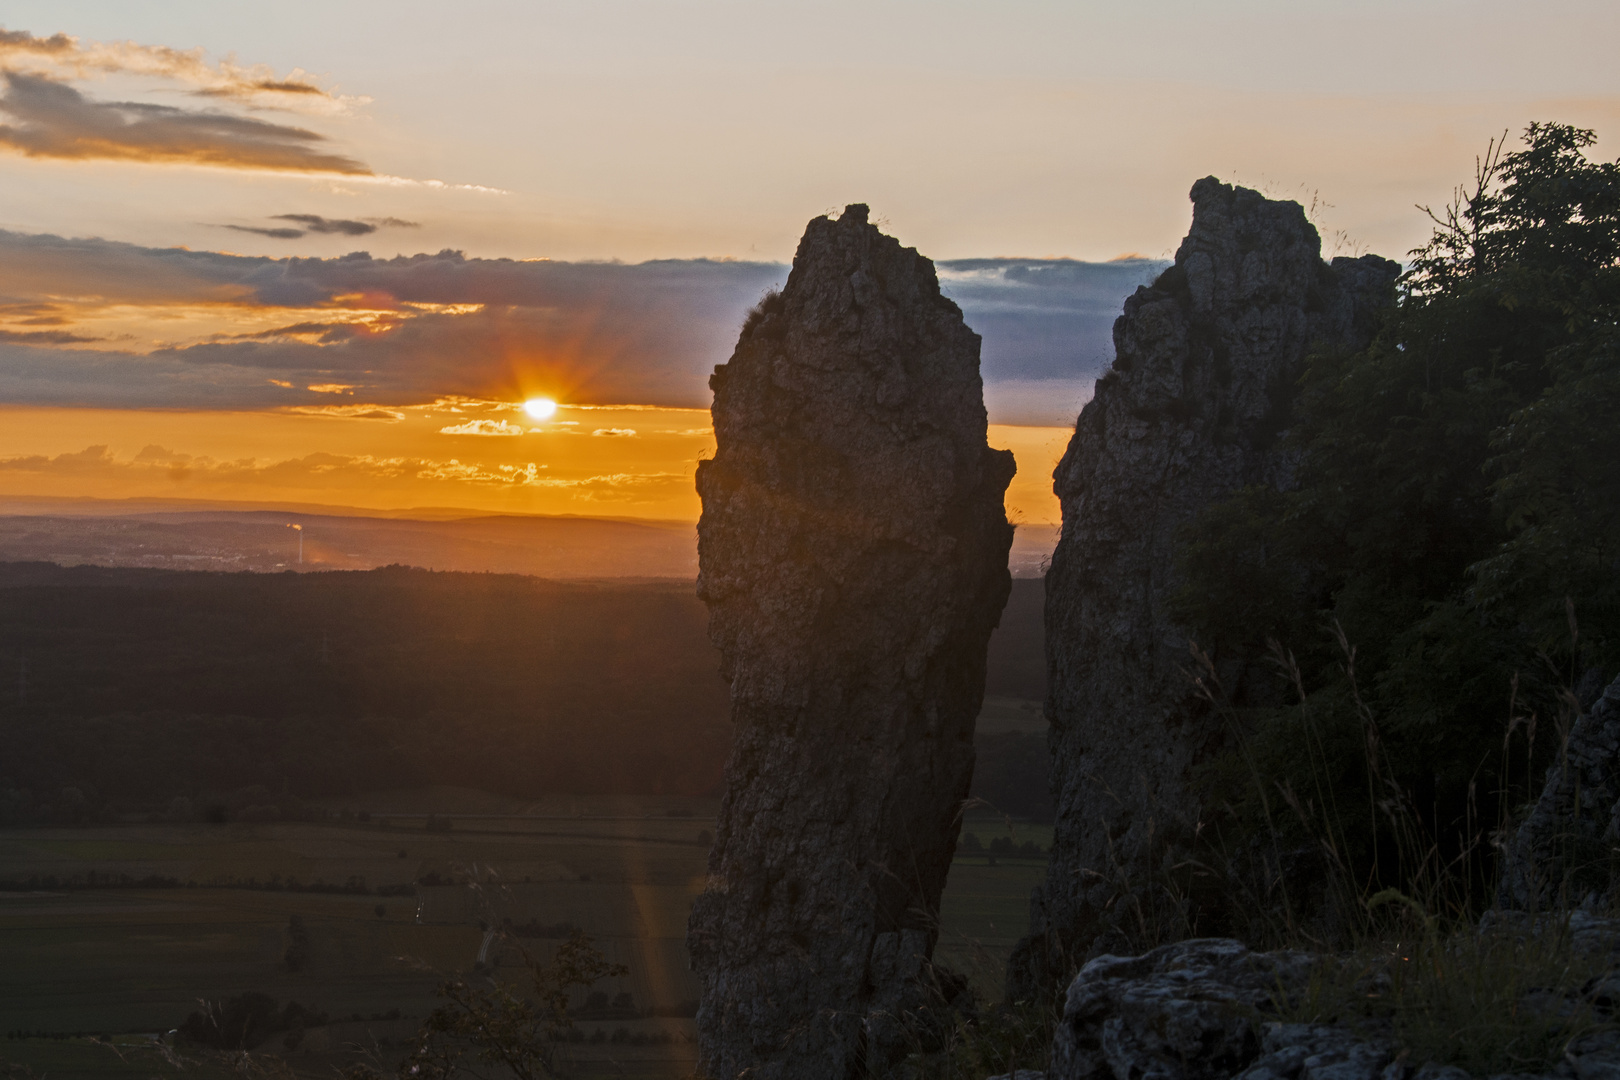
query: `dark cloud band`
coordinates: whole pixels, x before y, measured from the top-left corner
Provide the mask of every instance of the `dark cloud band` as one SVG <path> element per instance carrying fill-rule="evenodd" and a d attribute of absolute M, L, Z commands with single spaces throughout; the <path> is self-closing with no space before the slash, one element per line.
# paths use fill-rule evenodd
<path fill-rule="evenodd" d="M 281 327 L 141 355 L 71 348 L 72 343 L 17 339 L 0 345 L 0 402 L 222 408 L 313 405 L 324 400 L 306 386 L 337 383 L 353 386 L 358 400 L 404 405 L 446 394 L 515 395 L 543 388 L 570 402 L 706 406 L 708 374 L 729 353 L 746 309 L 787 277 L 783 264 L 671 259 L 637 264 L 470 259 L 454 251 L 379 260 L 361 252 L 333 259 L 252 257 L 0 232 L 0 293 L 30 311 L 49 301 L 63 333 L 73 333 L 71 314 L 54 299 L 69 295 L 107 306 L 233 303 L 267 309 L 297 309 Z M 1090 383 L 1112 361 L 1111 326 L 1125 296 L 1164 265 L 1142 259 L 1100 264 L 1058 260 L 996 259 L 940 263 L 942 286 L 984 338 L 983 370 L 995 422 L 1071 424 Z M 339 318 L 342 307 L 360 305 L 383 316 Z M 305 311 L 332 308 L 335 316 L 312 321 Z"/>
<path fill-rule="evenodd" d="M 297 222 L 299 227 L 262 227 L 228 224 L 217 227 L 279 239 L 300 239 L 308 233 L 357 237 L 375 233 L 381 228 L 419 228 L 419 223 L 391 217 L 363 219 L 330 219 L 319 215 L 290 213 L 273 215 L 271 219 Z"/>

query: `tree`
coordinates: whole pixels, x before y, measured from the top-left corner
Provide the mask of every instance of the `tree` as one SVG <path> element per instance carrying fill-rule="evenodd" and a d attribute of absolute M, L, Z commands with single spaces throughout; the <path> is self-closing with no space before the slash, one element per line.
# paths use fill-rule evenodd
<path fill-rule="evenodd" d="M 1474 184 L 1438 214 L 1430 243 L 1415 251 L 1395 308 L 1369 349 L 1312 356 L 1300 384 L 1286 444 L 1298 458 L 1297 485 L 1288 490 L 1252 489 L 1211 507 L 1186 532 L 1177 612 L 1203 643 L 1224 657 L 1256 658 L 1272 638 L 1292 652 L 1322 735 L 1316 763 L 1350 806 L 1373 779 L 1366 762 L 1371 722 L 1395 784 L 1435 837 L 1467 846 L 1469 823 L 1496 818 L 1492 800 L 1528 797 L 1528 778 L 1515 792 L 1507 786 L 1503 735 L 1512 711 L 1549 719 L 1559 708 L 1561 688 L 1583 681 L 1588 691 L 1620 663 L 1620 191 L 1620 166 L 1588 159 L 1594 133 L 1564 125 L 1532 124 L 1514 153 L 1494 140 L 1478 164 Z M 1239 696 L 1257 759 L 1275 776 L 1297 775 L 1311 755 L 1277 685 L 1260 681 Z M 1373 858 L 1379 826 L 1373 813 L 1362 830 L 1358 858 Z M 1355 648 L 1353 678 L 1338 636 Z"/>

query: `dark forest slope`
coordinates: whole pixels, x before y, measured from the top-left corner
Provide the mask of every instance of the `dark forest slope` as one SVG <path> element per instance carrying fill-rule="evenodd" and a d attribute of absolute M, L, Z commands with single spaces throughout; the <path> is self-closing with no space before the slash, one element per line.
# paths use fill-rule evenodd
<path fill-rule="evenodd" d="M 705 632 L 706 613 L 688 582 L 565 583 L 514 575 L 444 573 L 394 567 L 358 572 L 229 574 L 0 562 L 0 817 L 23 820 L 160 808 L 177 796 L 212 799 L 251 785 L 302 798 L 418 784 L 456 784 L 528 797 L 554 792 L 700 794 L 715 791 L 730 741 L 726 691 Z M 1037 696 L 1028 671 L 1039 670 L 1039 585 L 1020 581 L 1006 628 L 992 649 L 991 693 Z"/>

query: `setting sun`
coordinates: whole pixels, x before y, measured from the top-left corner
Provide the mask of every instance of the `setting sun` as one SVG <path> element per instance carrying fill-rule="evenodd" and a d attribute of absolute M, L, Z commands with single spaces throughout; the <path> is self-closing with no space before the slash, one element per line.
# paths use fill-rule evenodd
<path fill-rule="evenodd" d="M 530 417 L 536 420 L 547 420 L 555 415 L 557 408 L 557 404 L 554 400 L 544 397 L 528 399 L 524 404 L 524 409 Z"/>

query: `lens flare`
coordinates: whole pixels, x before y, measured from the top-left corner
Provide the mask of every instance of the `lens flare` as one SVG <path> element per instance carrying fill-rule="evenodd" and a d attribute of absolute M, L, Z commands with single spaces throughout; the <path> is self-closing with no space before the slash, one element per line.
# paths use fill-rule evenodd
<path fill-rule="evenodd" d="M 554 400 L 547 398 L 533 398 L 524 402 L 523 408 L 528 415 L 534 419 L 543 421 L 551 418 L 557 410 L 557 404 Z"/>

